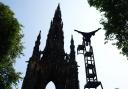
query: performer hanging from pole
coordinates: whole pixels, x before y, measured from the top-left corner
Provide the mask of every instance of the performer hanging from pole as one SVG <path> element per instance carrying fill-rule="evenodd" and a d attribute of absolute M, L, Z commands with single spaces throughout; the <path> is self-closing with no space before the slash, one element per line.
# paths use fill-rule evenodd
<path fill-rule="evenodd" d="M 102 28 L 98 28 L 97 30 L 90 32 L 82 32 L 77 30 L 73 30 L 83 35 L 83 42 L 86 42 L 86 46 L 91 45 L 91 40 L 92 34 L 94 36 L 97 31 L 101 29 Z"/>

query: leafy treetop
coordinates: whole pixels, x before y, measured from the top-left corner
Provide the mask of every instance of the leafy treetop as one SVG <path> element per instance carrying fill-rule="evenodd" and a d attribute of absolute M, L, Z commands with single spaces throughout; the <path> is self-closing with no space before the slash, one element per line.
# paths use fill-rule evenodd
<path fill-rule="evenodd" d="M 104 17 L 101 21 L 102 26 L 103 24 L 105 31 L 106 29 L 105 37 L 106 35 L 106 42 L 110 40 L 114 42 L 112 43 L 118 47 L 118 49 L 121 49 L 121 52 L 122 54 L 127 56 L 128 58 L 128 0 L 88 0 L 88 1 L 91 7 L 92 6 L 93 6 L 97 8 L 100 12 L 104 12 L 104 14 L 105 20 Z M 116 42 L 114 41 L 112 40 L 116 40 Z"/>
<path fill-rule="evenodd" d="M 23 47 L 21 39 L 22 39 L 23 35 L 21 31 L 21 28 L 22 26 L 15 17 L 13 12 L 11 11 L 9 7 L 0 2 L 0 89 L 12 89 L 12 84 L 16 85 L 18 80 L 19 80 L 20 76 L 19 77 L 20 73 L 18 72 L 16 72 L 13 66 L 14 62 L 15 63 L 17 56 L 18 56 L 23 53 L 22 52 Z"/>

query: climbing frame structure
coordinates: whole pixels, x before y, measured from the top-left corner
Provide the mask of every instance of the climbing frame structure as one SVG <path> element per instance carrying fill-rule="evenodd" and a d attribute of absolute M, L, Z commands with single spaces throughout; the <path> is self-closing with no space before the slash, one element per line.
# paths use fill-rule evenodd
<path fill-rule="evenodd" d="M 77 32 L 83 35 L 83 40 L 82 45 L 78 45 L 77 50 L 77 54 L 83 54 L 84 58 L 85 66 L 86 79 L 86 83 L 84 87 L 84 89 L 85 89 L 88 88 L 86 89 L 95 88 L 95 89 L 100 85 L 101 85 L 101 89 L 103 89 L 102 83 L 99 81 L 98 81 L 96 69 L 94 56 L 93 47 L 91 45 L 91 36 L 96 34 L 94 33 L 99 30 L 97 30 L 89 33 L 86 33 L 78 31 Z"/>

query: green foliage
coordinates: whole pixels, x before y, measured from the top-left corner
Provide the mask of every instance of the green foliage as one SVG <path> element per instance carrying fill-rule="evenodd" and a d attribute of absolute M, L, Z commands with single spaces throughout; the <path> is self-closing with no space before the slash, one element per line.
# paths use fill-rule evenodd
<path fill-rule="evenodd" d="M 104 17 L 106 17 L 101 20 L 101 24 L 103 25 L 105 30 L 106 30 L 106 32 L 105 36 L 106 36 L 105 40 L 108 41 L 110 40 L 114 42 L 113 44 L 117 46 L 120 50 L 121 48 L 121 52 L 122 54 L 127 56 L 128 58 L 128 0 L 88 0 L 88 1 L 91 7 L 92 6 L 93 6 L 97 8 L 100 12 L 104 12 Z M 115 41 L 116 39 L 116 43 Z"/>
<path fill-rule="evenodd" d="M 17 20 L 14 16 L 14 14 L 10 9 L 9 7 L 0 2 L 0 89 L 12 89 L 12 85 L 16 85 L 18 80 L 19 80 L 20 76 L 20 73 L 19 72 L 17 73 L 14 68 L 13 65 L 15 63 L 16 59 L 17 56 L 21 56 L 20 55 L 22 51 L 23 47 L 21 40 L 23 36 L 23 34 L 21 32 L 21 28 L 22 26 Z"/>

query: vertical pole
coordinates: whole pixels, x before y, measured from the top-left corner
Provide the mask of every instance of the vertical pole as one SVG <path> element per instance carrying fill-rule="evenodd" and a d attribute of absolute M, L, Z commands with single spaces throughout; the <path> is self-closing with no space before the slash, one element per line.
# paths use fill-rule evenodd
<path fill-rule="evenodd" d="M 102 82 L 101 84 L 101 88 L 103 89 Z"/>

